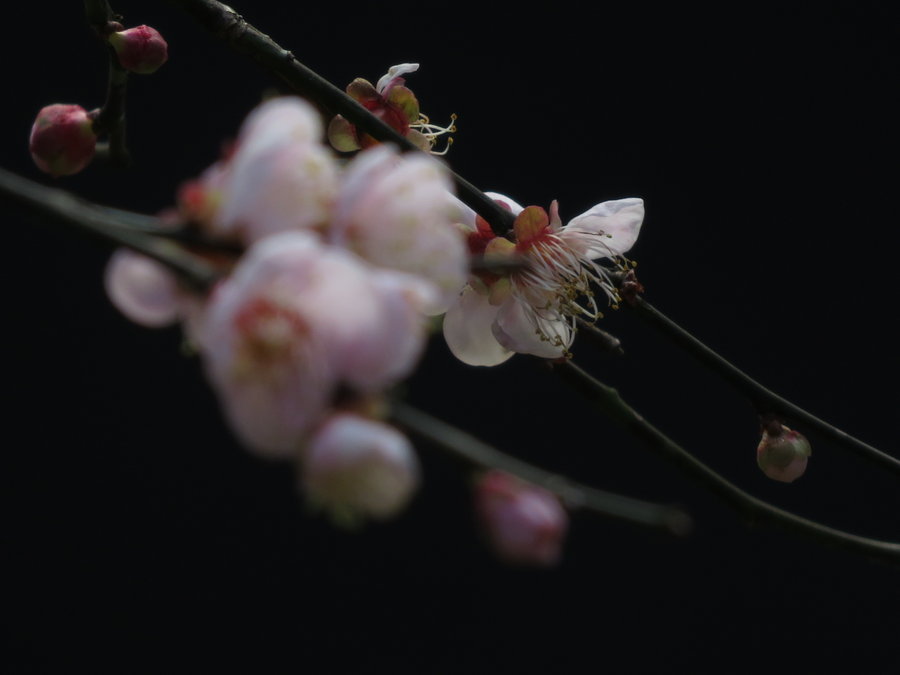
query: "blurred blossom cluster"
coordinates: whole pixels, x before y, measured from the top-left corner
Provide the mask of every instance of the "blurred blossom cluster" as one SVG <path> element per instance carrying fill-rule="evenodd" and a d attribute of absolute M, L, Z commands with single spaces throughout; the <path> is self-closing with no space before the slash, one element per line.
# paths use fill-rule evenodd
<path fill-rule="evenodd" d="M 201 295 L 184 288 L 168 269 L 138 254 L 123 250 L 114 253 L 105 275 L 109 298 L 129 319 L 151 327 L 182 321 L 188 338 L 199 352 L 228 422 L 246 447 L 266 457 L 298 461 L 301 485 L 309 499 L 344 524 L 368 517 L 385 519 L 400 510 L 418 486 L 418 464 L 408 440 L 380 419 L 382 395 L 414 370 L 427 339 L 428 316 L 443 312 L 466 282 L 469 256 L 458 224 L 459 211 L 446 170 L 427 155 L 405 158 L 388 146 L 372 146 L 343 167 L 321 140 L 325 133 L 315 110 L 301 98 L 283 97 L 264 102 L 245 119 L 229 154 L 179 190 L 176 221 L 188 223 L 198 237 L 243 251 L 210 292 Z"/>
<path fill-rule="evenodd" d="M 513 228 L 503 237 L 454 196 L 451 178 L 443 163 L 426 153 L 401 156 L 394 147 L 356 136 L 362 149 L 348 162 L 323 143 L 326 132 L 313 106 L 294 96 L 266 100 L 248 115 L 225 155 L 179 189 L 176 205 L 163 220 L 188 235 L 187 246 L 223 271 L 220 279 L 206 292 L 188 289 L 169 269 L 137 253 L 121 249 L 113 254 L 106 272 L 107 294 L 124 315 L 145 327 L 180 323 L 202 362 L 229 424 L 244 446 L 264 457 L 297 462 L 300 486 L 308 501 L 343 525 L 391 517 L 406 505 L 419 483 L 419 465 L 408 439 L 384 420 L 388 392 L 416 368 L 435 316 L 444 314 L 444 334 L 451 351 L 467 365 L 495 366 L 517 352 L 548 358 L 567 357 L 578 317 L 594 320 L 600 316 L 593 289 L 599 288 L 611 303 L 619 298 L 601 259 L 623 266 L 623 255 L 636 240 L 643 218 L 643 201 L 634 198 L 601 203 L 563 227 L 555 201 L 548 212 L 537 206 L 522 207 L 503 195 L 491 195 L 516 216 Z M 505 474 L 491 473 L 476 489 L 476 507 L 496 553 L 507 560 L 544 566 L 556 562 L 568 519 L 554 495 Z M 405 133 L 413 134 L 419 106 L 400 76 L 416 69 L 413 63 L 393 67 L 376 87 L 358 80 L 350 88 L 375 113 Z M 472 257 L 517 265 L 470 270 Z M 346 123 L 332 121 L 329 136 L 334 145 L 337 129 L 356 134 Z"/>

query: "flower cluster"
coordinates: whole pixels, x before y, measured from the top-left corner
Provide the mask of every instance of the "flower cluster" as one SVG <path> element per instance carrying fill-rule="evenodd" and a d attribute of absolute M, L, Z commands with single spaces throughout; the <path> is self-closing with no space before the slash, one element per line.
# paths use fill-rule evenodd
<path fill-rule="evenodd" d="M 487 193 L 516 216 L 509 238 L 496 235 L 485 220 L 468 209 L 466 220 L 470 252 L 489 261 L 522 263 L 505 273 L 490 272 L 472 275 L 466 287 L 446 313 L 443 326 L 446 343 L 457 358 L 471 365 L 493 366 L 503 362 L 516 353 L 526 353 L 545 358 L 559 358 L 568 355 L 579 317 L 592 322 L 600 316 L 594 290 L 599 288 L 613 304 L 620 299 L 606 269 L 596 261 L 606 258 L 624 268 L 624 255 L 636 242 L 643 220 L 644 208 L 642 199 L 631 198 L 602 202 L 562 226 L 556 200 L 551 205 L 549 213 L 539 206 L 522 207 L 504 195 Z"/>
<path fill-rule="evenodd" d="M 321 141 L 323 130 L 313 107 L 298 98 L 284 97 L 263 103 L 247 117 L 229 154 L 179 191 L 179 215 L 204 239 L 245 250 L 224 278 L 203 298 L 186 293 L 164 268 L 136 254 L 121 252 L 114 256 L 106 273 L 109 297 L 131 319 L 153 327 L 181 319 L 198 351 L 230 425 L 246 447 L 265 456 L 299 461 L 302 487 L 309 500 L 343 523 L 392 516 L 408 501 L 418 481 L 417 461 L 406 438 L 379 420 L 380 395 L 412 372 L 424 347 L 428 315 L 444 311 L 465 283 L 469 260 L 449 179 L 437 161 L 425 155 L 406 159 L 385 145 L 362 152 L 344 168 Z"/>
<path fill-rule="evenodd" d="M 450 123 L 446 128 L 432 123 L 428 117 L 420 112 L 419 102 L 411 90 L 405 86 L 404 75 L 418 70 L 419 64 L 405 63 L 390 67 L 387 73 L 373 86 L 368 80 L 357 78 L 347 86 L 346 93 L 376 117 L 424 151 L 441 155 L 446 154 L 453 139 L 448 136 L 446 145 L 442 151 L 434 151 L 438 137 L 456 132 L 455 122 L 456 116 L 452 114 Z M 376 145 L 377 141 L 367 134 L 361 132 L 341 115 L 336 115 L 328 126 L 328 138 L 333 147 L 340 151 L 349 152 Z"/>

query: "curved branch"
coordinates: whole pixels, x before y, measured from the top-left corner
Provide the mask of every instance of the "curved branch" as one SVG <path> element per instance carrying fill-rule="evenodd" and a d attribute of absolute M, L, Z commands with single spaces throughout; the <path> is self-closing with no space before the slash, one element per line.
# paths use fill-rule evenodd
<path fill-rule="evenodd" d="M 679 508 L 651 503 L 585 486 L 560 475 L 549 472 L 504 453 L 457 428 L 399 401 L 392 403 L 391 414 L 394 422 L 411 432 L 470 464 L 483 468 L 499 469 L 545 489 L 554 494 L 570 509 L 584 508 L 605 516 L 648 527 L 665 530 L 671 534 L 682 535 L 687 534 L 691 527 L 691 518 Z"/>
<path fill-rule="evenodd" d="M 0 194 L 27 207 L 29 211 L 47 216 L 56 221 L 74 225 L 79 229 L 109 244 L 127 247 L 143 254 L 169 267 L 190 285 L 199 290 L 209 289 L 221 275 L 220 271 L 214 266 L 175 243 L 123 225 L 121 214 L 126 213 L 117 209 L 107 209 L 78 198 L 63 190 L 47 187 L 0 168 Z M 153 219 L 139 214 L 130 214 L 134 221 L 149 225 Z"/>
<path fill-rule="evenodd" d="M 833 426 L 766 388 L 703 343 L 638 295 L 629 304 L 642 318 L 709 369 L 717 374 L 741 393 L 749 398 L 759 413 L 776 413 L 815 430 L 841 447 L 857 455 L 869 460 L 900 476 L 900 460 L 868 444 Z"/>
<path fill-rule="evenodd" d="M 653 451 L 673 462 L 676 466 L 696 479 L 738 513 L 747 524 L 765 523 L 812 538 L 821 542 L 900 564 L 900 544 L 872 539 L 835 529 L 776 507 L 742 490 L 709 467 L 649 423 L 620 397 L 617 391 L 601 382 L 570 361 L 554 364 L 554 370 L 613 420 L 636 436 Z"/>

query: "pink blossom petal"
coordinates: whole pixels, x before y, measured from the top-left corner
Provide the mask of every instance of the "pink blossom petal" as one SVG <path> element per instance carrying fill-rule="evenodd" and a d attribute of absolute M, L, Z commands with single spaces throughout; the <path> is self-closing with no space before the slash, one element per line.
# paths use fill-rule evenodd
<path fill-rule="evenodd" d="M 567 231 L 570 236 L 576 232 L 597 234 L 602 233 L 606 236 L 598 243 L 587 247 L 581 254 L 592 259 L 622 255 L 631 249 L 638 237 L 644 216 L 644 207 L 643 200 L 639 198 L 626 198 L 617 200 L 607 201 L 596 205 L 584 213 L 572 219 L 560 234 L 565 240 Z"/>
<path fill-rule="evenodd" d="M 127 249 L 118 249 L 113 254 L 107 266 L 104 281 L 107 294 L 114 305 L 130 320 L 147 327 L 162 327 L 172 324 L 178 319 L 181 305 L 181 293 L 175 278 L 171 271 L 150 258 Z"/>
<path fill-rule="evenodd" d="M 323 132 L 320 118 L 314 107 L 303 99 L 292 96 L 284 96 L 270 99 L 256 107 L 245 119 L 239 132 L 236 152 L 240 153 L 264 151 L 273 147 L 291 143 L 311 144 L 319 142 Z"/>
<path fill-rule="evenodd" d="M 457 302 L 450 306 L 443 320 L 443 333 L 449 349 L 458 359 L 470 365 L 487 366 L 497 365 L 509 359 L 514 353 L 499 344 L 493 334 L 492 327 L 499 308 L 490 304 L 487 297 L 478 293 L 468 285 L 460 295 Z"/>
<path fill-rule="evenodd" d="M 342 369 L 344 380 L 363 392 L 376 392 L 394 384 L 411 373 L 418 361 L 424 348 L 426 336 L 421 307 L 434 302 L 435 290 L 432 285 L 416 277 L 386 270 L 373 270 L 370 275 L 369 288 L 372 292 L 369 306 L 375 308 L 376 315 L 367 328 L 349 342 L 342 364 Z"/>
<path fill-rule="evenodd" d="M 460 213 L 451 194 L 452 184 L 442 165 L 425 155 L 402 158 L 389 146 L 379 145 L 362 152 L 351 162 L 344 176 L 329 233 L 332 242 L 349 249 L 376 266 L 421 276 L 434 284 L 439 291 L 435 304 L 426 310 L 428 314 L 438 314 L 446 310 L 465 283 L 468 273 L 468 253 L 464 238 L 456 225 Z"/>

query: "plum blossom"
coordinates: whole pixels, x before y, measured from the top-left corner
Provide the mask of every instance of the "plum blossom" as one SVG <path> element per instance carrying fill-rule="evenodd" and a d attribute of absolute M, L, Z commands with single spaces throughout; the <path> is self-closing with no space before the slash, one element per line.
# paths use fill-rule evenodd
<path fill-rule="evenodd" d="M 492 470 L 483 475 L 476 485 L 475 500 L 476 511 L 491 546 L 497 555 L 508 562 L 541 566 L 551 566 L 559 561 L 563 542 L 568 528 L 568 516 L 557 498 L 546 490 L 498 470 Z"/>
<path fill-rule="evenodd" d="M 444 167 L 432 158 L 422 154 L 401 157 L 393 147 L 381 144 L 356 155 L 345 171 L 328 234 L 331 242 L 348 249 L 375 265 L 414 274 L 433 283 L 437 294 L 425 311 L 431 315 L 444 312 L 466 282 L 469 264 L 464 236 L 458 224 L 462 214 L 455 199 L 451 196 L 452 184 Z"/>
<path fill-rule="evenodd" d="M 246 446 L 271 457 L 293 457 L 342 389 L 361 393 L 378 392 L 409 374 L 423 350 L 425 333 L 417 303 L 421 301 L 420 282 L 414 277 L 371 267 L 351 253 L 324 244 L 307 232 L 290 232 L 268 237 L 251 247 L 235 268 L 232 275 L 217 286 L 210 297 L 196 337 L 210 379 L 219 396 L 227 419 Z"/>
<path fill-rule="evenodd" d="M 212 166 L 190 187 L 182 190 L 182 197 L 188 214 L 195 216 L 217 237 L 236 240 L 249 244 L 269 235 L 283 231 L 322 228 L 328 224 L 338 188 L 339 172 L 335 158 L 319 140 L 323 131 L 317 113 L 311 105 L 297 97 L 279 97 L 265 102 L 252 111 L 243 124 L 230 157 Z"/>
<path fill-rule="evenodd" d="M 328 418 L 316 432 L 302 453 L 300 466 L 301 488 L 312 504 L 327 511 L 338 524 L 353 526 L 366 517 L 384 520 L 396 515 L 408 502 L 418 486 L 420 471 L 418 461 L 408 440 L 399 431 L 385 424 L 350 413 L 338 413 Z"/>
<path fill-rule="evenodd" d="M 363 78 L 357 78 L 346 88 L 348 94 L 371 113 L 422 150 L 436 154 L 445 154 L 453 140 L 448 137 L 447 146 L 439 153 L 433 150 L 437 137 L 456 132 L 454 123 L 456 116 L 452 114 L 450 126 L 443 127 L 431 123 L 428 117 L 420 112 L 419 103 L 412 91 L 405 86 L 404 75 L 418 70 L 420 64 L 404 63 L 390 67 L 387 73 L 380 78 L 375 86 Z M 371 147 L 379 142 L 359 130 L 341 115 L 336 115 L 328 126 L 328 139 L 334 148 L 344 153 Z"/>
<path fill-rule="evenodd" d="M 448 346 L 457 358 L 470 365 L 492 366 L 503 362 L 518 352 L 546 358 L 566 357 L 573 340 L 578 316 L 592 321 L 601 315 L 594 289 L 599 289 L 613 305 L 620 299 L 608 272 L 598 261 L 608 259 L 621 266 L 624 255 L 636 241 L 644 216 L 643 201 L 637 197 L 602 202 L 562 226 L 556 200 L 551 204 L 549 214 L 539 206 L 522 207 L 503 195 L 487 193 L 517 216 L 509 238 L 496 236 L 484 220 L 470 211 L 466 222 L 469 226 L 469 247 L 472 254 L 482 254 L 488 259 L 521 260 L 523 267 L 504 274 L 481 274 L 473 277 L 446 314 L 443 327 Z"/>

